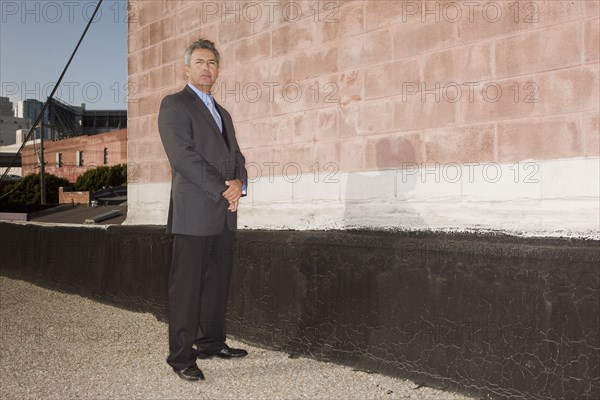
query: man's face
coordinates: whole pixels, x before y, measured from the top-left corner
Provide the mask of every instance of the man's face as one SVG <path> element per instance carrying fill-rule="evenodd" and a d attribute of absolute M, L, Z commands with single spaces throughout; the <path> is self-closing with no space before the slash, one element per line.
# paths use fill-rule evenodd
<path fill-rule="evenodd" d="M 185 70 L 188 77 L 188 82 L 190 83 L 198 89 L 208 94 L 216 81 L 218 76 L 218 67 L 216 57 L 212 50 L 200 48 L 193 51 L 190 58 L 190 64 L 185 66 Z"/>

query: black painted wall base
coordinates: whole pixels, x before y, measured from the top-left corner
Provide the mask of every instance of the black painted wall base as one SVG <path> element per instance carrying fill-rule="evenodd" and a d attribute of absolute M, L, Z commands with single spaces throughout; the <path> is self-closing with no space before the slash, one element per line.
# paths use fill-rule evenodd
<path fill-rule="evenodd" d="M 598 241 L 528 238 L 494 235 L 423 233 L 275 231 L 238 231 L 228 317 L 229 334 L 250 343 L 410 379 L 427 385 L 501 399 L 565 399 L 590 400 L 600 398 L 600 247 Z M 101 228 L 0 223 L 0 273 L 136 310 L 153 313 L 166 320 L 167 282 L 172 239 L 164 234 L 163 227 L 117 226 Z"/>

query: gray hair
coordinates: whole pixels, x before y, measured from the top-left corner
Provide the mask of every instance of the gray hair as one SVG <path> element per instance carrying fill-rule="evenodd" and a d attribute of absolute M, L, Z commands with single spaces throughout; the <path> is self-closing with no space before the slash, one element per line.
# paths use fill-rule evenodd
<path fill-rule="evenodd" d="M 185 65 L 190 65 L 191 56 L 194 50 L 199 49 L 209 49 L 214 53 L 217 65 L 218 67 L 220 60 L 220 55 L 213 42 L 206 39 L 200 38 L 191 44 L 186 50 L 184 54 L 184 61 Z"/>

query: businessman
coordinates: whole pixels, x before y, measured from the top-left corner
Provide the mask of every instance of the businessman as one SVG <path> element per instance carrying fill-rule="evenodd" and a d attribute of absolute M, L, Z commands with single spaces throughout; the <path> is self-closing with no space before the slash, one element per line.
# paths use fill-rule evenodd
<path fill-rule="evenodd" d="M 189 83 L 179 92 L 165 97 L 161 104 L 158 119 L 160 136 L 172 169 L 172 186 L 166 233 L 174 235 L 172 259 L 168 286 L 169 306 L 169 355 L 166 361 L 182 379 L 193 381 L 204 380 L 204 375 L 195 362 L 197 358 L 204 359 L 215 356 L 223 358 L 239 358 L 247 355 L 246 350 L 230 348 L 226 343 L 225 316 L 229 282 L 233 262 L 234 234 L 237 222 L 237 211 L 240 199 L 245 192 L 247 177 L 244 157 L 239 149 L 231 116 L 227 111 L 214 101 L 211 92 L 219 73 L 220 56 L 212 41 L 199 39 L 187 48 L 184 55 L 185 71 Z"/>

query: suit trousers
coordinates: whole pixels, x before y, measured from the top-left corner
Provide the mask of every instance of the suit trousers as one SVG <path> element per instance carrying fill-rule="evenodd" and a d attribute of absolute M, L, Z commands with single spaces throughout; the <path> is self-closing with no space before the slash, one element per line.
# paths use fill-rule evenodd
<path fill-rule="evenodd" d="M 226 339 L 225 326 L 226 305 L 234 252 L 234 232 L 229 230 L 225 222 L 222 232 L 215 236 L 197 236 L 178 234 L 174 235 L 172 259 L 168 285 L 169 339 L 169 355 L 167 359 L 168 364 L 179 370 L 195 364 L 198 351 L 214 352 L 223 348 Z"/>

